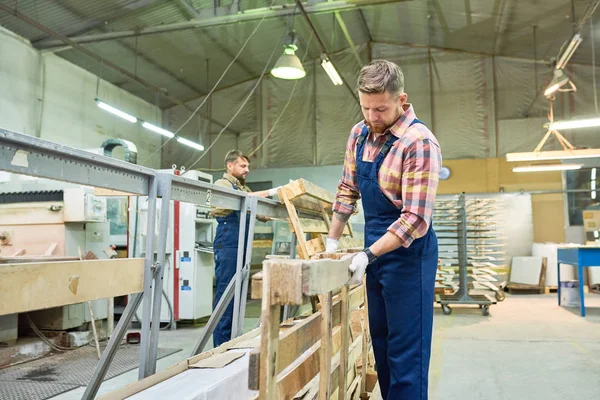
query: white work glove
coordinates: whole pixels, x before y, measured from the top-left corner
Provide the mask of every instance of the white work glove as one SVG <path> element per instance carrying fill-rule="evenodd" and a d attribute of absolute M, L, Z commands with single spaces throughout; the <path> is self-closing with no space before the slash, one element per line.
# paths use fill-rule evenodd
<path fill-rule="evenodd" d="M 336 251 L 339 245 L 339 241 L 328 237 L 326 239 L 326 253 L 332 253 Z"/>
<path fill-rule="evenodd" d="M 281 188 L 281 186 L 277 186 L 279 187 L 275 187 L 268 190 L 268 195 L 269 197 L 273 196 L 277 194 L 279 188 Z"/>
<path fill-rule="evenodd" d="M 348 268 L 352 275 L 346 285 L 361 284 L 368 264 L 369 264 L 369 260 L 367 254 L 364 252 L 360 252 L 355 255 L 352 259 L 350 266 Z"/>

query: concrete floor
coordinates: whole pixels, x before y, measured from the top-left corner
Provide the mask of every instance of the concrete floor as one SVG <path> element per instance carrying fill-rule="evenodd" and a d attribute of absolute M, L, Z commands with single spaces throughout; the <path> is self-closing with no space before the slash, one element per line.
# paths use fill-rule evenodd
<path fill-rule="evenodd" d="M 586 294 L 587 318 L 579 317 L 579 309 L 562 308 L 557 305 L 557 295 L 547 295 L 508 295 L 506 300 L 490 308 L 490 315 L 484 318 L 478 308 L 454 306 L 452 315 L 446 316 L 437 307 L 434 319 L 434 336 L 430 374 L 430 399 L 453 400 L 499 399 L 558 400 L 581 398 L 596 398 L 600 385 L 600 295 Z M 159 346 L 185 349 L 180 352 L 158 361 L 157 370 L 162 370 L 175 363 L 186 359 L 197 340 L 202 328 L 183 328 L 176 331 L 161 331 Z M 134 370 L 105 382 L 99 392 L 106 393 L 136 380 L 138 373 Z M 256 302 L 250 302 L 248 308 L 245 330 L 251 330 L 257 324 L 260 305 Z M 80 399 L 85 389 L 81 388 L 53 398 L 63 400 Z"/>

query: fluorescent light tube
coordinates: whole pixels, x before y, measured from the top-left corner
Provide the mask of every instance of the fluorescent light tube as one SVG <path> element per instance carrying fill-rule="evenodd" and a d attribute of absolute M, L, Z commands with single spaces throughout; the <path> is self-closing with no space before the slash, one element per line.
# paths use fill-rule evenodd
<path fill-rule="evenodd" d="M 113 114 L 118 116 L 132 123 L 133 123 L 137 122 L 137 118 L 120 110 L 105 103 L 97 99 L 96 98 L 96 102 L 98 106 L 98 107 Z"/>
<path fill-rule="evenodd" d="M 578 47 L 582 40 L 581 35 L 578 33 L 574 35 L 565 51 L 563 53 L 556 65 L 556 69 L 563 69 L 567 64 L 570 59 Z"/>
<path fill-rule="evenodd" d="M 204 150 L 204 147 L 201 145 L 191 141 L 182 137 L 177 137 L 177 141 L 180 143 L 192 148 L 202 151 Z"/>
<path fill-rule="evenodd" d="M 556 121 L 549 124 L 548 127 L 549 130 L 561 130 L 583 128 L 600 126 L 600 118 L 590 118 L 588 119 L 582 119 L 567 121 Z"/>
<path fill-rule="evenodd" d="M 506 159 L 508 162 L 525 161 L 536 161 L 559 160 L 569 159 L 590 158 L 596 158 L 600 157 L 600 149 L 577 149 L 575 150 L 545 151 L 531 152 L 509 153 L 506 154 Z"/>
<path fill-rule="evenodd" d="M 514 172 L 539 172 L 554 171 L 575 170 L 583 168 L 581 164 L 554 164 L 550 165 L 537 165 L 516 167 L 511 170 Z"/>
<path fill-rule="evenodd" d="M 322 66 L 332 81 L 334 85 L 342 85 L 343 83 L 342 79 L 333 65 L 328 59 L 324 58 L 321 63 Z"/>
<path fill-rule="evenodd" d="M 165 136 L 169 138 L 173 138 L 175 135 L 171 132 L 160 127 L 154 125 L 147 122 L 142 122 L 142 126 L 147 129 L 155 132 Z"/>

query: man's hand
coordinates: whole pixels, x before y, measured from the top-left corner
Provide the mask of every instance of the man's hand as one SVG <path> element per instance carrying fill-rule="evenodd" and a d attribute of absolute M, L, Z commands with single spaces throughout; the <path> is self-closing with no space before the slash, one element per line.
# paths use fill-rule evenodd
<path fill-rule="evenodd" d="M 280 186 L 276 187 L 275 187 L 268 190 L 268 196 L 271 197 L 277 194 L 278 190 L 282 187 Z"/>
<path fill-rule="evenodd" d="M 336 251 L 339 245 L 339 241 L 338 240 L 327 237 L 326 242 L 326 253 L 332 253 Z"/>
<path fill-rule="evenodd" d="M 352 263 L 348 268 L 351 273 L 352 271 L 352 276 L 347 283 L 348 285 L 357 284 L 361 284 L 366 270 L 367 265 L 369 264 L 369 260 L 367 254 L 364 252 L 360 252 L 355 255 L 352 259 Z"/>

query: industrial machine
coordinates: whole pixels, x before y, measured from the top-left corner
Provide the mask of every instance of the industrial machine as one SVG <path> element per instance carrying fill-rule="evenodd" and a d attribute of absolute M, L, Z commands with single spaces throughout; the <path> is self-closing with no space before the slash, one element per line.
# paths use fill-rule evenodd
<path fill-rule="evenodd" d="M 23 188 L 21 177 L 14 176 L 13 185 L 6 185 L 0 197 L 0 256 L 9 257 L 18 254 L 34 256 L 69 256 L 78 257 L 80 253 L 92 251 L 100 258 L 105 257 L 103 252 L 109 245 L 109 223 L 106 218 L 106 199 L 94 196 L 92 188 L 77 186 L 56 190 L 36 190 L 8 191 L 12 188 Z M 36 311 L 29 313 L 37 328 L 51 330 L 64 330 L 78 327 L 91 320 L 87 304 L 82 303 L 67 306 Z M 17 331 L 17 317 L 8 315 L 0 318 L 0 341 L 8 341 L 16 339 Z M 91 302 L 95 319 L 107 319 L 107 299 Z M 33 182 L 27 182 L 27 187 L 36 187 Z M 45 188 L 42 181 L 38 187 Z"/>
<path fill-rule="evenodd" d="M 212 312 L 214 269 L 214 262 L 212 245 L 217 222 L 212 218 L 210 207 L 175 201 L 171 201 L 168 208 L 169 216 L 169 228 L 167 236 L 166 255 L 164 268 L 163 295 L 161 310 L 161 322 L 169 323 L 173 330 L 177 321 L 186 320 L 196 320 L 209 316 Z M 147 198 L 140 197 L 130 205 L 136 212 L 130 212 L 130 230 L 132 238 L 129 242 L 129 254 L 139 257 L 145 256 L 147 224 Z M 186 178 L 195 179 L 212 184 L 212 175 L 191 170 L 184 173 Z M 158 229 L 161 214 L 165 208 L 159 199 L 157 203 L 157 217 L 155 223 L 156 241 L 166 239 L 158 237 Z M 172 169 L 166 171 L 179 175 L 181 171 Z M 140 305 L 137 316 L 141 322 L 141 309 Z"/>

